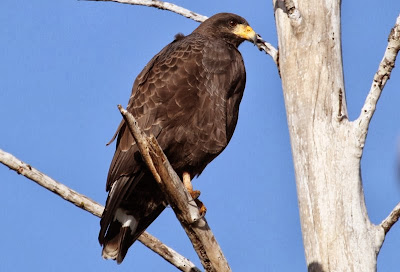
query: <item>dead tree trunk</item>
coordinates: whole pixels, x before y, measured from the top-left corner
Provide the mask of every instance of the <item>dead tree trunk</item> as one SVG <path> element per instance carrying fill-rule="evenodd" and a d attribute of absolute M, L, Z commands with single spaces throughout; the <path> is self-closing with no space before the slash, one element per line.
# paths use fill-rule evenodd
<path fill-rule="evenodd" d="M 294 163 L 304 247 L 309 271 L 375 271 L 377 256 L 384 239 L 385 231 L 383 227 L 374 225 L 370 222 L 365 204 L 360 169 L 360 163 L 369 122 L 383 86 L 373 95 L 374 103 L 369 104 L 368 99 L 358 119 L 354 121 L 348 121 L 345 98 L 341 49 L 340 0 L 325 0 L 291 1 L 273 0 L 279 41 L 279 62 Z"/>

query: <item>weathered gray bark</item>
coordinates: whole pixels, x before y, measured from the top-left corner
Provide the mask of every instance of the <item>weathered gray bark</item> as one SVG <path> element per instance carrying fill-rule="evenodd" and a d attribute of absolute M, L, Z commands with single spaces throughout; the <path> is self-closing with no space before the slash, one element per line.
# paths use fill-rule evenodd
<path fill-rule="evenodd" d="M 367 101 L 359 118 L 351 123 L 347 118 L 341 52 L 340 0 L 325 0 L 291 1 L 273 0 L 279 41 L 279 62 L 294 163 L 305 254 L 309 271 L 375 271 L 377 256 L 384 239 L 385 232 L 382 226 L 375 226 L 369 220 L 365 204 L 360 169 L 360 162 L 369 122 L 383 86 L 379 86 L 379 92 L 372 95 L 376 98 L 373 104 Z"/>

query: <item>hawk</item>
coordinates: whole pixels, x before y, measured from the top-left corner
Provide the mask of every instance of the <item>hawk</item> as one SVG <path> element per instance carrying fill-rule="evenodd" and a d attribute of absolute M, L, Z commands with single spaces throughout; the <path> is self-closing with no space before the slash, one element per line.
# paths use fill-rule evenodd
<path fill-rule="evenodd" d="M 135 80 L 127 109 L 136 119 L 140 128 L 148 135 L 154 135 L 177 174 L 183 178 L 185 185 L 195 199 L 200 192 L 192 190 L 190 180 L 201 174 L 207 165 L 223 151 L 230 141 L 237 123 L 239 107 L 245 87 L 246 75 L 244 63 L 238 47 L 245 40 L 256 43 L 257 35 L 244 18 L 230 13 L 219 13 L 204 21 L 189 35 L 178 34 L 175 39 L 152 58 Z M 168 205 L 158 185 L 144 163 L 133 138 L 123 120 L 112 140 L 117 138 L 116 149 L 108 174 L 106 188 L 108 196 L 100 224 L 99 242 L 103 247 L 102 256 L 107 259 L 115 259 L 118 264 L 122 262 L 129 248 L 143 232 L 160 214 Z"/>

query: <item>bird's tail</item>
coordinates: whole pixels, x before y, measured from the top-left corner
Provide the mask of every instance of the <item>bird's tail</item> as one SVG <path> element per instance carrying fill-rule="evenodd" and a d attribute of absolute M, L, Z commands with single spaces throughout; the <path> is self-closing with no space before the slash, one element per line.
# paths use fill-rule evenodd
<path fill-rule="evenodd" d="M 123 209 L 119 208 L 115 214 L 114 220 L 108 227 L 106 236 L 102 239 L 101 244 L 103 245 L 102 256 L 103 258 L 116 260 L 119 265 L 122 262 L 129 248 L 134 242 L 138 236 L 136 232 L 138 223 L 134 216 L 130 215 Z"/>
<path fill-rule="evenodd" d="M 117 208 L 113 221 L 108 226 L 101 223 L 102 227 L 99 234 L 99 242 L 103 247 L 102 254 L 103 258 L 116 260 L 119 265 L 122 262 L 129 248 L 145 230 L 160 214 L 164 210 L 167 205 L 162 202 L 153 208 L 150 214 L 141 218 L 136 218 L 128 211 L 121 208 Z"/>
<path fill-rule="evenodd" d="M 100 223 L 99 242 L 103 246 L 102 255 L 105 259 L 113 259 L 120 263 L 122 262 L 129 248 L 145 230 L 160 214 L 165 208 L 167 204 L 164 200 L 163 195 L 152 175 L 149 173 L 146 175 L 135 176 L 136 180 L 131 181 L 129 177 L 123 177 L 117 181 L 112 185 Z M 140 177 L 141 183 L 136 179 Z"/>

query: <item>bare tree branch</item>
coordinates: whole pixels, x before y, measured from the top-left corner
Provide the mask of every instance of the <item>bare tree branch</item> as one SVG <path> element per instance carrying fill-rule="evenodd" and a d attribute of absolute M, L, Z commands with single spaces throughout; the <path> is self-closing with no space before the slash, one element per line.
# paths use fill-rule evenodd
<path fill-rule="evenodd" d="M 355 120 L 355 124 L 357 128 L 357 138 L 360 148 L 364 148 L 365 141 L 367 134 L 370 121 L 375 111 L 377 103 L 384 87 L 387 81 L 390 77 L 391 72 L 394 67 L 397 55 L 400 49 L 400 15 L 399 15 L 394 26 L 391 31 L 388 38 L 388 44 L 382 60 L 380 63 L 378 70 L 375 75 L 368 95 L 359 117 Z"/>
<path fill-rule="evenodd" d="M 89 212 L 96 216 L 101 217 L 104 207 L 98 203 L 83 195 L 56 181 L 50 177 L 15 157 L 15 156 L 0 149 L 0 162 L 11 169 L 31 180 L 35 182 L 39 185 L 47 189 L 80 208 Z"/>
<path fill-rule="evenodd" d="M 384 230 L 385 234 L 390 230 L 393 225 L 397 222 L 400 217 L 400 202 L 399 202 L 388 216 L 388 217 L 383 220 L 380 224 L 380 225 Z"/>
<path fill-rule="evenodd" d="M 155 163 L 159 162 L 152 157 L 158 150 L 152 150 L 153 147 L 160 150 L 162 150 L 141 131 L 134 117 L 119 104 L 118 107 L 130 131 L 136 142 L 144 161 L 162 190 L 165 194 L 166 199 L 175 212 L 179 220 L 191 224 L 197 221 L 200 217 L 197 206 L 188 192 L 183 188 L 182 183 L 177 174 L 172 170 L 164 154 L 156 154 L 159 156 L 164 156 L 163 160 L 156 170 Z M 163 162 L 167 165 L 163 168 Z"/>
<path fill-rule="evenodd" d="M 186 272 L 200 272 L 201 270 L 196 267 L 186 258 L 182 256 L 178 253 L 164 244 L 159 240 L 145 231 L 139 238 L 139 242 L 140 241 L 148 247 L 154 251 L 180 270 Z"/>
<path fill-rule="evenodd" d="M 183 15 L 183 16 L 196 21 L 201 22 L 205 21 L 208 17 L 194 12 L 174 4 L 167 2 L 160 1 L 156 0 L 85 0 L 88 1 L 96 1 L 111 2 L 115 2 L 125 4 L 137 5 L 141 5 L 150 7 L 154 7 L 159 9 L 171 11 L 178 14 Z"/>
<path fill-rule="evenodd" d="M 58 182 L 12 155 L 0 149 L 0 162 L 11 169 L 33 181 L 52 192 L 80 208 L 89 212 L 97 217 L 101 217 L 104 207 L 91 199 L 81 194 Z M 145 232 L 137 239 L 147 247 L 159 255 L 182 271 L 189 272 L 200 271 L 192 262 L 164 244 L 147 232 Z"/>
<path fill-rule="evenodd" d="M 193 220 L 193 215 L 190 214 L 193 207 L 198 208 L 193 203 L 191 196 L 184 187 L 182 182 L 171 166 L 167 158 L 156 140 L 153 136 L 148 137 L 140 130 L 134 117 L 119 105 L 118 107 L 140 150 L 145 162 L 151 170 L 162 191 L 169 204 L 173 209 L 182 226 L 186 232 L 206 271 L 231 271 L 222 251 L 204 217 L 199 217 Z M 150 163 L 148 159 L 149 155 L 152 158 Z M 156 169 L 156 173 L 153 172 L 154 167 Z"/>
<path fill-rule="evenodd" d="M 257 40 L 255 44 L 258 48 L 261 52 L 261 50 L 265 52 L 270 55 L 277 66 L 279 72 L 279 62 L 278 64 L 279 59 L 278 50 L 269 43 L 262 39 L 262 38 L 258 33 L 257 35 Z"/>

